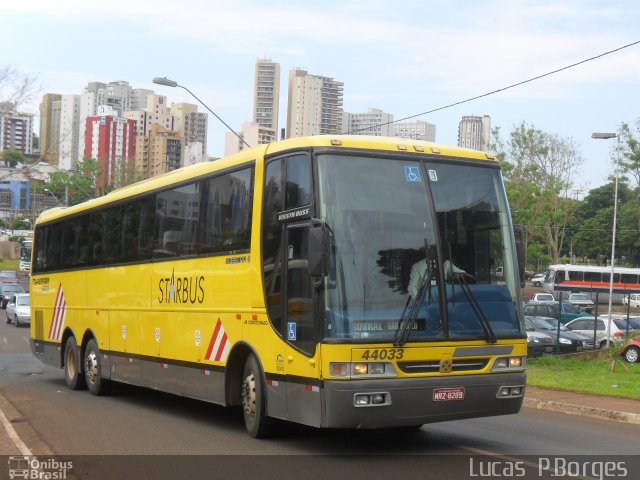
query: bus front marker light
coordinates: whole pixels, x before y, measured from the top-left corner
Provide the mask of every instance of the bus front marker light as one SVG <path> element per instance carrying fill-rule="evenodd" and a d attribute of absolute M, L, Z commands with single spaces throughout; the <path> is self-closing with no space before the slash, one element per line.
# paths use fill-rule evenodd
<path fill-rule="evenodd" d="M 370 372 L 368 368 L 369 364 L 365 363 L 356 363 L 354 364 L 353 365 L 353 374 L 356 375 L 366 375 Z"/>
<path fill-rule="evenodd" d="M 494 368 L 497 369 L 503 369 L 508 368 L 509 364 L 509 360 L 505 357 L 500 357 L 502 358 L 497 358 L 494 363 Z"/>
<path fill-rule="evenodd" d="M 373 363 L 369 364 L 369 374 L 372 374 L 381 375 L 385 373 L 385 364 L 383 363 Z"/>
<path fill-rule="evenodd" d="M 523 361 L 522 357 L 509 357 L 509 367 L 512 368 L 521 368 L 523 365 Z"/>
<path fill-rule="evenodd" d="M 356 394 L 355 397 L 355 405 L 358 406 L 365 406 L 370 404 L 370 396 L 365 394 Z"/>
<path fill-rule="evenodd" d="M 330 377 L 337 377 L 344 378 L 349 377 L 349 362 L 330 362 Z"/>

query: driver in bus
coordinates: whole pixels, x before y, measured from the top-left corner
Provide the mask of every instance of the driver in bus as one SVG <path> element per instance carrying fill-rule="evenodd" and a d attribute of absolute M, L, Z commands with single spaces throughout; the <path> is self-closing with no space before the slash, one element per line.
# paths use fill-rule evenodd
<path fill-rule="evenodd" d="M 411 269 L 408 288 L 408 292 L 412 298 L 415 298 L 420 283 L 425 275 L 427 275 L 427 259 L 423 258 L 414 264 Z M 445 275 L 445 281 L 451 281 L 451 275 L 463 275 L 473 279 L 473 277 L 464 270 L 455 265 L 451 260 L 447 259 L 443 262 L 443 267 Z"/>

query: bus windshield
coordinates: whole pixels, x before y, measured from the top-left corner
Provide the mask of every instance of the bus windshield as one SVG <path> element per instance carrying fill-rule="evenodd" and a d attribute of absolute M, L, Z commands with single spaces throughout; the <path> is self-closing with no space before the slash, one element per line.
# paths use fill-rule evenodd
<path fill-rule="evenodd" d="M 319 215 L 331 230 L 331 273 L 324 283 L 325 338 L 388 342 L 392 340 L 400 323 L 412 308 L 416 314 L 410 329 L 410 341 L 430 341 L 448 338 L 498 338 L 522 334 L 524 330 L 517 313 L 518 285 L 517 270 L 508 210 L 499 169 L 467 164 L 424 163 L 419 159 L 399 159 L 328 155 L 318 155 Z"/>

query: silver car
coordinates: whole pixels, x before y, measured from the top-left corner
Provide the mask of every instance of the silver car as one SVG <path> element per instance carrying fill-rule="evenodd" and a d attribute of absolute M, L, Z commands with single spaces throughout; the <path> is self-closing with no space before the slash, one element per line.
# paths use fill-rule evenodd
<path fill-rule="evenodd" d="M 6 310 L 7 322 L 9 323 L 14 322 L 15 326 L 19 327 L 24 324 L 30 324 L 30 294 L 26 293 L 19 293 L 12 297 L 7 304 Z"/>
<path fill-rule="evenodd" d="M 588 316 L 577 318 L 566 323 L 566 327 L 571 330 L 593 337 L 595 328 L 596 336 L 596 343 L 602 347 L 606 345 L 607 338 L 606 333 L 609 316 L 607 314 L 602 316 L 598 316 L 596 326 L 596 319 L 592 316 Z M 611 318 L 611 326 L 609 338 L 609 343 L 621 344 L 624 340 L 627 334 L 627 329 L 630 334 L 635 334 L 640 333 L 640 319 L 636 317 L 631 317 L 627 326 L 627 318 L 613 314 Z"/>

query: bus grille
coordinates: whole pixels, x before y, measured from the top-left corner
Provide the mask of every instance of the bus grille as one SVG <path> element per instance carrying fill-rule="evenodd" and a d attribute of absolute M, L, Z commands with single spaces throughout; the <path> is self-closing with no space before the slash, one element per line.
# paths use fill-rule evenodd
<path fill-rule="evenodd" d="M 427 361 L 398 362 L 398 367 L 405 373 L 411 374 L 424 373 L 438 373 L 440 370 L 440 360 L 429 360 Z M 489 362 L 489 358 L 475 358 L 473 359 L 457 359 L 452 361 L 452 372 L 471 371 L 478 371 L 484 369 Z"/>

